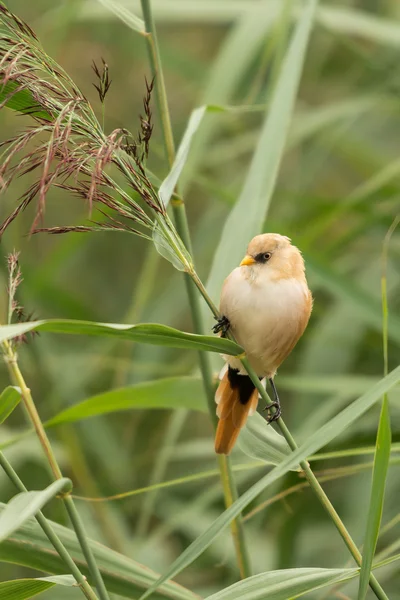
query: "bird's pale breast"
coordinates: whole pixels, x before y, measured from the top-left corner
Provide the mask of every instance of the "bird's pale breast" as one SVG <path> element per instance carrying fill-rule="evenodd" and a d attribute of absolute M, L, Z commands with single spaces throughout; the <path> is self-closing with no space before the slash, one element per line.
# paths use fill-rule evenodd
<path fill-rule="evenodd" d="M 242 266 L 232 272 L 226 280 L 222 291 L 220 308 L 222 314 L 226 316 L 230 321 L 232 332 L 238 342 L 245 350 L 249 361 L 260 377 L 272 377 L 281 363 L 291 351 L 306 327 L 311 311 L 311 296 L 305 281 L 292 278 L 275 280 L 265 277 L 254 280 L 246 277 Z M 241 361 L 232 357 L 226 357 L 230 365 L 242 371 Z"/>

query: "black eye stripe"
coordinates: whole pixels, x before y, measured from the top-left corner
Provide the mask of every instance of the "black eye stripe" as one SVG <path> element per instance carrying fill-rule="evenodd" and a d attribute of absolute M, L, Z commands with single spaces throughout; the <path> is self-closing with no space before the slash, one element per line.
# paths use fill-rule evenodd
<path fill-rule="evenodd" d="M 272 253 L 270 252 L 264 252 L 256 255 L 255 258 L 256 262 L 262 263 L 266 263 L 271 257 Z"/>

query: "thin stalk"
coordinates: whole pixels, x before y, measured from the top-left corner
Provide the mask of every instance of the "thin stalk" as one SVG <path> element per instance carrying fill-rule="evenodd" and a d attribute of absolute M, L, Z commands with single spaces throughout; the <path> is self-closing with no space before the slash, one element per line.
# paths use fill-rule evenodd
<path fill-rule="evenodd" d="M 6 363 L 12 379 L 20 387 L 22 399 L 30 420 L 36 432 L 52 471 L 55 479 L 62 479 L 62 474 L 56 458 L 32 397 L 31 392 L 26 383 L 18 365 L 17 358 L 12 346 L 8 341 L 3 341 L 2 345 L 4 352 Z M 67 511 L 88 565 L 90 573 L 99 596 L 100 600 L 110 600 L 108 593 L 88 542 L 85 530 L 82 522 L 76 509 L 72 498 L 68 494 L 62 498 Z"/>
<path fill-rule="evenodd" d="M 175 157 L 175 148 L 165 85 L 155 25 L 152 14 L 150 0 L 141 0 L 142 11 L 146 29 L 146 38 L 152 75 L 155 79 L 155 86 L 158 109 L 161 120 L 165 151 L 169 167 L 172 167 Z M 251 575 L 250 561 L 244 537 L 244 529 L 241 515 L 231 523 L 231 528 L 239 570 L 241 578 L 245 578 Z M 199 360 L 201 373 L 211 419 L 215 428 L 217 422 L 214 398 L 215 391 L 211 363 L 207 353 L 199 353 Z M 225 504 L 227 508 L 235 501 L 238 496 L 229 457 L 223 456 L 219 460 L 219 464 L 224 495 Z M 171 202 L 176 228 L 187 250 L 192 254 L 192 247 L 185 206 L 183 200 L 172 199 Z M 194 329 L 196 333 L 203 334 L 205 330 L 201 311 L 200 300 L 190 275 L 185 273 L 185 284 L 189 301 Z"/>
<path fill-rule="evenodd" d="M 98 600 L 97 596 L 87 581 L 85 576 L 82 574 L 65 547 L 41 511 L 39 511 L 35 517 L 43 531 L 65 564 L 71 574 L 72 574 L 83 593 L 88 600 Z M 0 452 L 0 464 L 3 469 L 16 488 L 21 492 L 27 492 L 27 489 L 2 452 Z"/>
<path fill-rule="evenodd" d="M 391 237 L 400 222 L 400 213 L 394 219 L 385 237 L 383 245 L 382 256 L 382 267 L 381 286 L 382 308 L 383 334 L 383 373 L 385 377 L 388 373 L 388 309 L 387 286 L 387 266 L 389 247 Z"/>
<path fill-rule="evenodd" d="M 175 160 L 175 150 L 171 123 L 164 78 L 155 25 L 152 14 L 151 5 L 150 0 L 141 0 L 141 4 L 146 30 L 146 39 L 150 65 L 153 77 L 155 77 L 155 85 L 158 110 L 162 125 L 162 131 L 167 158 L 170 168 Z"/>
<path fill-rule="evenodd" d="M 40 418 L 33 400 L 30 389 L 27 386 L 18 365 L 16 354 L 13 349 L 10 342 L 6 340 L 2 344 L 4 350 L 7 366 L 11 376 L 15 383 L 20 387 L 22 399 L 30 420 L 35 430 L 46 456 L 55 479 L 62 479 L 62 474 L 53 451 L 51 445 Z"/>
<path fill-rule="evenodd" d="M 299 463 L 306 478 L 315 494 L 332 520 L 357 564 L 361 566 L 362 557 L 357 547 L 335 509 L 312 471 L 308 462 L 304 460 Z M 241 362 L 253 383 L 258 390 L 260 395 L 267 405 L 272 403 L 262 383 L 244 355 L 244 357 L 240 357 Z M 289 446 L 293 451 L 299 448 L 282 418 L 278 418 L 276 423 Z M 195 273 L 194 282 L 216 318 L 220 316 L 218 310 L 207 293 L 201 281 Z M 371 574 L 369 581 L 371 588 L 379 600 L 389 600 L 373 574 Z M 235 341 L 232 335 L 228 333 L 228 337 Z"/>

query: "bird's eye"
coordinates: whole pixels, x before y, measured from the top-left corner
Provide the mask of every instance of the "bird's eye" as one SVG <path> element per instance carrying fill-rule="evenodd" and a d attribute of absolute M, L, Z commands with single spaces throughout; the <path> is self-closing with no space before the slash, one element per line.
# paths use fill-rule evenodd
<path fill-rule="evenodd" d="M 258 254 L 254 257 L 256 262 L 263 264 L 264 264 L 269 261 L 270 257 L 271 259 L 272 253 L 270 252 L 266 252 L 264 253 L 260 253 Z"/>

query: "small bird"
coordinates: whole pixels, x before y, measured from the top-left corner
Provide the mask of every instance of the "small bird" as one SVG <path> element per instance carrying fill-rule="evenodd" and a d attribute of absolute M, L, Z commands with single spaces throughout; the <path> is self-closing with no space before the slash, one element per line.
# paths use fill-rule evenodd
<path fill-rule="evenodd" d="M 232 271 L 223 284 L 220 303 L 221 316 L 213 331 L 225 336 L 229 329 L 236 341 L 244 348 L 248 360 L 260 379 L 267 378 L 271 385 L 275 401 L 266 407 L 270 412 L 273 407 L 276 411 L 268 417 L 268 423 L 277 419 L 281 416 L 280 402 L 274 382 L 274 377 L 279 366 L 291 352 L 307 326 L 312 309 L 312 296 L 306 281 L 304 260 L 301 253 L 288 237 L 273 233 L 254 236 L 247 249 L 247 253 L 238 267 Z M 255 412 L 258 404 L 258 392 L 238 358 L 224 355 L 227 365 L 216 393 L 217 413 L 219 419 L 215 441 L 215 450 L 219 455 L 230 453 L 247 418 Z"/>

